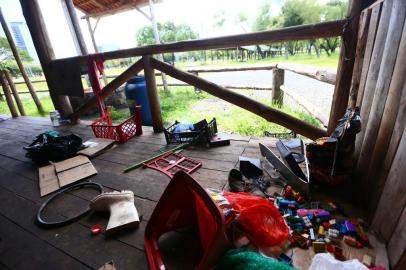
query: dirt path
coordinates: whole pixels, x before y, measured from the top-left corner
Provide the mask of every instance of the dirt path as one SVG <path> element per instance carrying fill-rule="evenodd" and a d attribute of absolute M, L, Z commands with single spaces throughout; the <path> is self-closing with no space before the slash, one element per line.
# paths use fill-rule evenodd
<path fill-rule="evenodd" d="M 312 103 L 323 113 L 328 117 L 330 111 L 334 87 L 333 85 L 325 83 L 300 75 L 287 71 L 285 74 L 285 85 L 294 92 Z M 238 72 L 228 72 L 216 73 L 200 74 L 201 77 L 221 85 L 244 86 L 271 87 L 272 83 L 271 71 L 240 71 Z M 288 105 L 296 109 L 301 109 L 295 102 L 288 97 L 286 97 L 284 102 Z M 256 95 L 267 97 L 271 95 L 268 91 L 257 91 Z M 168 83 L 181 83 L 174 79 L 170 79 Z"/>

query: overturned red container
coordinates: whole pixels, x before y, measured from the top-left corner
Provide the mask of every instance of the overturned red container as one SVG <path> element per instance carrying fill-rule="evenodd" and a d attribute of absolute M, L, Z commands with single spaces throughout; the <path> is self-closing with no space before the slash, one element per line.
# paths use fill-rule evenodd
<path fill-rule="evenodd" d="M 173 269 L 194 269 L 201 270 L 212 269 L 224 252 L 230 248 L 231 244 L 228 240 L 225 230 L 226 226 L 224 217 L 221 211 L 206 191 L 189 175 L 183 171 L 178 171 L 171 180 L 163 193 L 152 214 L 145 229 L 144 242 L 149 264 L 151 270 L 159 270 L 171 268 L 172 267 L 165 266 L 164 257 L 161 252 L 158 240 L 165 234 L 171 232 L 179 232 L 191 226 L 197 226 L 198 230 L 197 239 L 203 251 L 197 256 L 193 256 L 189 253 L 182 254 L 182 268 L 178 267 Z M 187 267 L 185 263 L 190 261 L 191 257 L 195 258 L 193 267 Z M 189 241 L 193 242 L 190 238 Z"/>
<path fill-rule="evenodd" d="M 130 117 L 121 123 L 116 125 L 112 123 L 110 111 L 110 107 L 107 107 L 105 115 L 95 120 L 91 125 L 95 137 L 100 138 L 112 139 L 118 142 L 123 143 L 127 141 L 136 135 L 142 135 L 141 110 L 141 106 L 136 106 L 135 108 L 134 115 Z"/>

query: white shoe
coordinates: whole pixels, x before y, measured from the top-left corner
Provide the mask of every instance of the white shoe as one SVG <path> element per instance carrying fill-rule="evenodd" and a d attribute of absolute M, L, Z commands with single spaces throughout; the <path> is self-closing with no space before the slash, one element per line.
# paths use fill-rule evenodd
<path fill-rule="evenodd" d="M 90 208 L 96 211 L 110 211 L 110 216 L 106 230 L 106 234 L 110 234 L 122 229 L 129 228 L 137 228 L 140 222 L 138 214 L 134 204 L 134 192 L 125 190 L 120 192 L 116 191 L 112 192 L 106 192 L 99 195 L 92 199 L 90 203 Z"/>

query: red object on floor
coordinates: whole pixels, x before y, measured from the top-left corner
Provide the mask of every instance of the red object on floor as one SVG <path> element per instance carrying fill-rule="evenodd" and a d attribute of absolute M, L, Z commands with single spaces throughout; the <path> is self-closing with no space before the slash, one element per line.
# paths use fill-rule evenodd
<path fill-rule="evenodd" d="M 221 211 L 205 190 L 189 175 L 183 171 L 179 171 L 174 176 L 163 193 L 146 226 L 144 238 L 145 248 L 149 263 L 151 269 L 155 270 L 166 269 L 159 250 L 158 240 L 163 234 L 190 226 L 198 225 L 200 239 L 203 249 L 203 253 L 195 269 L 211 269 L 217 262 L 226 250 L 231 246 L 226 236 L 225 229 L 225 220 Z"/>
<path fill-rule="evenodd" d="M 203 165 L 198 161 L 192 159 L 172 152 L 170 152 L 153 160 L 143 165 L 156 170 L 157 170 L 167 175 L 172 178 L 177 171 L 183 171 L 189 174 L 193 172 Z"/>
<path fill-rule="evenodd" d="M 91 234 L 93 235 L 97 235 L 101 233 L 102 231 L 102 226 L 100 224 L 96 224 L 92 226 L 90 230 L 91 230 Z"/>
<path fill-rule="evenodd" d="M 92 129 L 94 133 L 95 137 L 100 138 L 112 139 L 117 141 L 123 143 L 127 141 L 136 135 L 142 135 L 141 112 L 141 106 L 136 106 L 135 108 L 134 115 L 123 122 L 117 125 L 113 125 L 110 113 L 110 107 L 107 107 L 105 115 L 95 120 L 91 125 Z"/>

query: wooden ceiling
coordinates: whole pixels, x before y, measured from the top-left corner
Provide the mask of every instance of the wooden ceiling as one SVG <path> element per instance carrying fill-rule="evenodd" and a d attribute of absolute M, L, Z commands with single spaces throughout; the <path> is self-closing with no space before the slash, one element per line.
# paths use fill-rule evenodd
<path fill-rule="evenodd" d="M 135 8 L 136 7 L 142 7 L 148 4 L 149 0 L 73 0 L 75 7 L 82 11 L 88 16 L 95 17 L 112 14 Z M 153 1 L 156 2 L 158 1 Z"/>

